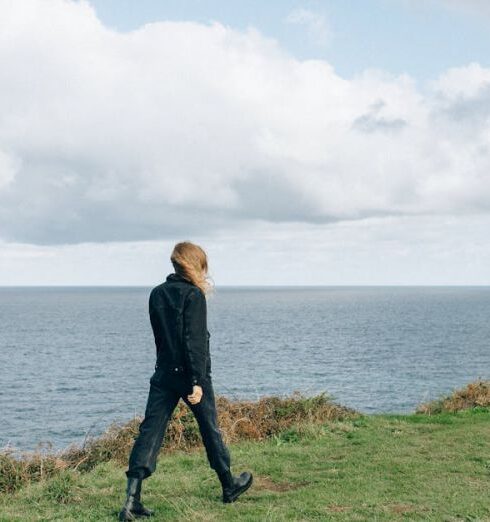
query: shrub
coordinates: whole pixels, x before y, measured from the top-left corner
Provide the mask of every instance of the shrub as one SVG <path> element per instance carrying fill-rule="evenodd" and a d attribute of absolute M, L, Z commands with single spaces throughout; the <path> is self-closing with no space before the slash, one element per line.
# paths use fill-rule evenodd
<path fill-rule="evenodd" d="M 52 495 L 60 494 L 62 498 L 67 497 L 70 484 L 68 475 L 62 475 L 64 470 L 90 471 L 98 464 L 112 460 L 122 464 L 127 464 L 128 456 L 138 432 L 142 417 L 137 416 L 124 424 L 112 423 L 101 436 L 88 438 L 82 446 L 72 445 L 55 454 L 43 454 L 39 452 L 22 452 L 19 458 L 14 456 L 12 450 L 0 450 L 0 492 L 13 492 L 25 483 L 37 481 L 60 474 L 64 479 L 54 484 Z M 226 443 L 244 440 L 261 440 L 272 437 L 298 424 L 305 423 L 321 423 L 331 420 L 349 419 L 359 416 L 354 410 L 333 403 L 325 393 L 312 397 L 305 397 L 297 391 L 289 397 L 265 397 L 257 401 L 237 401 L 217 396 L 216 401 L 218 416 L 218 423 Z M 178 449 L 185 450 L 202 445 L 197 423 L 191 411 L 183 401 L 179 401 L 167 429 L 163 444 L 165 451 Z"/>
<path fill-rule="evenodd" d="M 455 390 L 451 395 L 437 399 L 433 401 L 419 405 L 416 410 L 416 413 L 425 414 L 433 414 L 445 412 L 455 412 L 475 408 L 490 407 L 490 381 L 478 380 L 460 389 Z"/>

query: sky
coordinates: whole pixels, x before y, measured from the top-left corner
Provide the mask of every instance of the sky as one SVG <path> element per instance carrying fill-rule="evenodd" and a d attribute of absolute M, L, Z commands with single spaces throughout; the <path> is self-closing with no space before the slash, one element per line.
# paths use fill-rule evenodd
<path fill-rule="evenodd" d="M 0 0 L 0 285 L 156 285 L 172 271 L 169 256 L 176 241 L 192 240 L 208 252 L 211 278 L 219 285 L 489 285 L 490 277 L 490 4 L 483 0 L 250 1 L 162 0 Z"/>

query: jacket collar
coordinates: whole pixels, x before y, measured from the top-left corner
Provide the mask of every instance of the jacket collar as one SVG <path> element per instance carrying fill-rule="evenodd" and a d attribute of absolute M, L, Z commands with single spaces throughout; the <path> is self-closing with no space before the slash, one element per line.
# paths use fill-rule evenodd
<path fill-rule="evenodd" d="M 166 281 L 173 281 L 184 282 L 189 284 L 193 284 L 191 281 L 185 278 L 179 274 L 175 273 L 172 273 L 168 275 L 167 274 Z"/>

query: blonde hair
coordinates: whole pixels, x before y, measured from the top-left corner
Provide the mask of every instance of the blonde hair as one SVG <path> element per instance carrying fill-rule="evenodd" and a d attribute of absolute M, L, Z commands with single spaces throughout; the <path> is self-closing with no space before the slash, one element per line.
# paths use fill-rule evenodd
<path fill-rule="evenodd" d="M 189 241 L 182 241 L 175 245 L 170 258 L 173 266 L 176 273 L 187 279 L 202 290 L 205 295 L 209 295 L 214 289 L 214 285 L 210 283 L 210 277 L 208 274 L 208 261 L 206 252 L 199 246 Z"/>

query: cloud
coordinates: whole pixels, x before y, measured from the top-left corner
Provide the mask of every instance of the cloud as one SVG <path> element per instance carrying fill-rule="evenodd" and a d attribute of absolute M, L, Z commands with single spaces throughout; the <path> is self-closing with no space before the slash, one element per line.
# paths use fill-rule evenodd
<path fill-rule="evenodd" d="M 270 223 L 262 221 L 249 222 L 245 228 L 232 226 L 213 235 L 200 236 L 191 238 L 205 248 L 209 257 L 211 275 L 217 285 L 264 285 L 413 284 L 417 285 L 434 284 L 489 284 L 490 243 L 487 238 L 490 225 L 490 216 L 422 216 L 373 217 L 361 220 L 340 222 L 332 226 L 304 223 Z M 173 270 L 169 257 L 174 244 L 171 240 L 94 243 L 43 246 L 0 242 L 0 285 L 139 285 L 154 286 Z"/>
<path fill-rule="evenodd" d="M 0 237 L 7 241 L 42 244 L 151 240 L 214 233 L 231 226 L 238 228 L 256 220 L 277 223 L 331 223 L 381 216 L 488 213 L 490 197 L 490 164 L 487 84 L 490 72 L 476 63 L 450 70 L 434 80 L 422 94 L 408 75 L 396 76 L 371 68 L 349 80 L 338 76 L 328 62 L 319 60 L 299 61 L 254 29 L 239 31 L 218 23 L 207 25 L 190 22 L 157 22 L 123 34 L 103 26 L 88 2 L 24 0 L 0 2 Z"/>
<path fill-rule="evenodd" d="M 374 103 L 370 108 L 369 112 L 358 117 L 354 121 L 352 127 L 366 133 L 370 133 L 378 131 L 387 132 L 397 131 L 404 128 L 407 124 L 406 120 L 399 118 L 388 119 L 377 115 L 385 104 L 383 100 L 379 101 Z"/>
<path fill-rule="evenodd" d="M 303 8 L 296 8 L 289 13 L 285 20 L 285 23 L 303 26 L 306 28 L 310 41 L 314 44 L 321 46 L 326 46 L 330 41 L 332 37 L 332 33 L 328 23 L 324 14 L 316 12 Z"/>
<path fill-rule="evenodd" d="M 15 176 L 18 169 L 18 162 L 13 158 L 4 152 L 0 148 L 0 190 L 4 187 L 8 186 L 13 180 Z"/>

